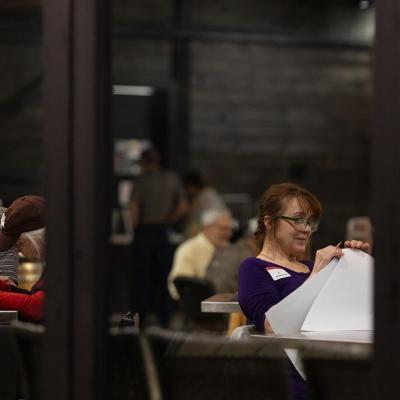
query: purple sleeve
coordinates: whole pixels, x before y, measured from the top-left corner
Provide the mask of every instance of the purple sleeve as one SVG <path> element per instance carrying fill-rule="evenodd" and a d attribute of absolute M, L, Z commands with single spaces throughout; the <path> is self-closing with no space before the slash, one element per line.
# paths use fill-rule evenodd
<path fill-rule="evenodd" d="M 250 322 L 255 324 L 259 330 L 264 331 L 265 312 L 269 310 L 269 308 L 281 300 L 276 287 L 271 277 L 266 273 L 265 269 L 262 265 L 258 264 L 256 258 L 247 258 L 242 263 L 239 270 L 238 289 L 238 300 L 243 312 L 249 321 Z"/>

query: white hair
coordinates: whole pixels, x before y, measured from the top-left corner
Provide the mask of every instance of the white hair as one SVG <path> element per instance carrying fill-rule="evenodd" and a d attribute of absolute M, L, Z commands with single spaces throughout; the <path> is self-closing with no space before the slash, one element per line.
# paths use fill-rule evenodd
<path fill-rule="evenodd" d="M 250 218 L 252 219 L 248 219 L 248 223 L 246 233 L 248 235 L 252 235 L 256 232 L 258 223 L 257 218 Z"/>
<path fill-rule="evenodd" d="M 200 222 L 203 227 L 211 225 L 215 223 L 219 218 L 223 217 L 227 217 L 231 218 L 231 213 L 225 210 L 208 209 L 203 212 L 201 216 Z"/>

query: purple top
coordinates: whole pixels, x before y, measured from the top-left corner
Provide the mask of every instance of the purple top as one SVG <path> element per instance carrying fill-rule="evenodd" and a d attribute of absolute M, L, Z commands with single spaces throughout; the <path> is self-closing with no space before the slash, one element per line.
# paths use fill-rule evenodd
<path fill-rule="evenodd" d="M 260 331 L 264 331 L 265 312 L 267 312 L 271 306 L 275 305 L 303 284 L 311 273 L 297 272 L 283 266 L 277 264 L 253 257 L 248 257 L 240 264 L 238 283 L 238 300 L 243 312 L 249 321 L 255 324 Z M 312 261 L 302 261 L 311 271 L 313 266 Z"/>
<path fill-rule="evenodd" d="M 250 322 L 255 324 L 258 330 L 264 332 L 265 313 L 272 306 L 279 302 L 303 284 L 309 276 L 313 266 L 312 261 L 302 261 L 303 264 L 310 268 L 310 272 L 306 273 L 302 272 L 297 272 L 283 266 L 253 257 L 244 259 L 239 268 L 238 297 L 239 303 L 245 315 Z M 309 397 L 306 385 L 304 381 L 293 366 L 290 363 L 290 380 L 291 398 L 294 400 L 308 400 Z"/>

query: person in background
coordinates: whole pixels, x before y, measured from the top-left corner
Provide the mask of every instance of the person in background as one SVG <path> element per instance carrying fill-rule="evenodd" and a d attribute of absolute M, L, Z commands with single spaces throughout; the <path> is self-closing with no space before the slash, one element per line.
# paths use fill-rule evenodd
<path fill-rule="evenodd" d="M 18 286 L 18 268 L 19 264 L 18 255 L 18 250 L 21 251 L 20 246 L 28 248 L 28 246 L 23 246 L 26 241 L 32 240 L 26 231 L 43 224 L 43 220 L 36 220 L 39 213 L 39 208 L 43 199 L 39 196 L 23 196 L 13 202 L 12 206 L 9 210 L 2 208 L 0 219 L 0 280 L 6 283 L 13 285 Z M 34 256 L 30 254 L 28 258 L 33 260 Z"/>
<path fill-rule="evenodd" d="M 10 247 L 10 249 L 0 252 L 0 281 L 4 282 L 11 285 L 18 286 L 19 282 L 18 275 L 18 267 L 19 263 L 18 256 L 18 250 L 16 246 Z"/>
<path fill-rule="evenodd" d="M 257 247 L 254 238 L 254 234 L 257 224 L 257 219 L 249 219 L 247 229 L 244 236 L 226 247 L 216 250 L 207 270 L 205 278 L 212 282 L 217 293 L 236 293 L 238 285 L 238 273 L 241 262 L 248 257 L 258 255 Z M 246 319 L 242 313 L 230 313 L 226 335 L 229 337 L 236 328 L 247 323 Z"/>
<path fill-rule="evenodd" d="M 39 196 L 24 196 L 14 201 L 7 210 L 2 218 L 0 234 L 0 251 L 6 252 L 12 249 L 19 251 L 28 259 L 32 259 L 32 261 L 43 260 L 44 254 L 44 230 L 30 234 L 30 231 L 43 228 L 44 222 L 44 217 L 45 203 L 43 198 Z M 27 321 L 40 322 L 43 317 L 44 295 L 44 281 L 42 277 L 33 287 L 31 291 L 19 289 L 16 285 L 5 280 L 0 280 L 0 309 L 7 310 L 14 310 L 18 311 L 19 319 Z"/>
<path fill-rule="evenodd" d="M 196 170 L 191 170 L 183 179 L 186 191 L 190 201 L 190 207 L 187 215 L 185 221 L 184 233 L 186 238 L 189 238 L 194 236 L 202 230 L 201 222 L 201 217 L 203 212 L 210 209 L 229 212 L 229 210 L 222 198 L 215 189 L 210 186 L 202 173 Z"/>
<path fill-rule="evenodd" d="M 239 267 L 242 261 L 248 257 L 257 255 L 258 251 L 254 238 L 254 234 L 256 229 L 257 223 L 255 218 L 248 221 L 248 226 L 245 235 L 233 243 L 227 246 L 216 250 L 207 269 L 205 278 L 212 282 L 217 293 L 233 293 L 237 292 Z"/>
<path fill-rule="evenodd" d="M 354 217 L 349 219 L 346 224 L 346 240 L 359 240 L 365 242 L 369 244 L 369 248 L 367 252 L 370 254 L 372 253 L 373 239 L 373 228 L 372 223 L 370 217 L 366 216 L 360 216 L 358 217 Z"/>
<path fill-rule="evenodd" d="M 134 181 L 131 201 L 129 207 L 134 230 L 133 256 L 131 294 L 131 307 L 139 312 L 141 323 L 145 325 L 148 314 L 155 314 L 162 326 L 167 326 L 170 312 L 170 301 L 167 288 L 167 278 L 171 268 L 173 253 L 173 247 L 168 238 L 168 229 L 186 214 L 188 206 L 184 189 L 179 177 L 172 171 L 163 170 L 160 165 L 160 156 L 157 150 L 153 149 L 144 150 L 141 158 L 142 174 Z"/>
<path fill-rule="evenodd" d="M 322 212 L 322 207 L 318 199 L 312 193 L 297 185 L 289 183 L 282 183 L 270 187 L 262 196 L 259 206 L 258 224 L 255 236 L 259 251 L 257 256 L 245 259 L 240 266 L 239 275 L 238 297 L 239 303 L 245 315 L 250 322 L 255 324 L 258 330 L 268 333 L 274 333 L 264 315 L 268 310 L 302 285 L 305 281 L 319 272 L 335 257 L 339 258 L 344 254 L 338 246 L 331 245 L 317 251 L 314 262 L 304 259 L 313 233 L 317 231 Z M 304 381 L 293 366 L 291 366 L 291 387 L 294 400 L 309 399 Z M 359 241 L 353 240 L 345 242 L 345 247 L 368 250 L 370 244 Z"/>
<path fill-rule="evenodd" d="M 15 246 L 12 246 L 11 248 L 0 252 L 0 281 L 17 286 L 18 286 L 18 252 Z M 5 211 L 8 209 L 4 207 L 0 207 L 0 226 L 4 225 L 5 217 Z"/>
<path fill-rule="evenodd" d="M 194 237 L 183 242 L 177 249 L 174 256 L 173 266 L 168 278 L 168 287 L 170 294 L 173 299 L 178 300 L 179 296 L 177 292 L 173 281 L 176 277 L 181 276 L 199 278 L 205 278 L 206 272 L 209 264 L 216 250 L 224 248 L 229 245 L 229 240 L 232 234 L 232 219 L 231 214 L 225 211 L 215 210 L 208 210 L 203 213 L 201 220 L 202 231 Z"/>

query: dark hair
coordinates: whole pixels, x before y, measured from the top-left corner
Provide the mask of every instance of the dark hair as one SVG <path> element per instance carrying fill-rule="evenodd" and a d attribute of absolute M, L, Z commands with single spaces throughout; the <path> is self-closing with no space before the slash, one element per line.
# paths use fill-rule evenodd
<path fill-rule="evenodd" d="M 208 185 L 207 178 L 206 178 L 204 173 L 198 170 L 192 169 L 194 170 L 191 170 L 184 176 L 183 181 L 186 186 L 194 186 L 199 188 L 203 188 L 207 186 Z"/>
<path fill-rule="evenodd" d="M 154 148 L 149 148 L 142 152 L 141 157 L 141 161 L 142 163 L 159 165 L 160 163 L 160 153 Z"/>
<path fill-rule="evenodd" d="M 312 216 L 318 219 L 322 216 L 322 207 L 316 196 L 307 190 L 293 183 L 282 183 L 280 184 L 272 185 L 263 194 L 259 202 L 259 212 L 257 222 L 257 228 L 255 234 L 255 240 L 258 247 L 261 251 L 265 239 L 266 231 L 264 220 L 265 216 L 270 216 L 273 220 L 278 217 L 287 201 L 293 198 L 297 198 L 301 206 L 306 210 L 311 211 Z"/>

